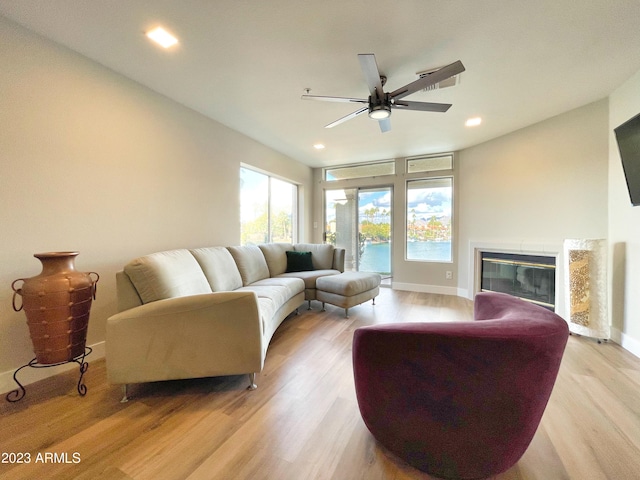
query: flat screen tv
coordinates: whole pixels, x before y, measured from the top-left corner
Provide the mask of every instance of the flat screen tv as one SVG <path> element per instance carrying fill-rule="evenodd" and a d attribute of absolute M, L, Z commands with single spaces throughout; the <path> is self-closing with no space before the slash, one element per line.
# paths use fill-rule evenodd
<path fill-rule="evenodd" d="M 639 114 L 614 129 L 615 134 L 621 158 L 625 177 L 632 205 L 636 206 L 640 205 L 640 114 Z"/>

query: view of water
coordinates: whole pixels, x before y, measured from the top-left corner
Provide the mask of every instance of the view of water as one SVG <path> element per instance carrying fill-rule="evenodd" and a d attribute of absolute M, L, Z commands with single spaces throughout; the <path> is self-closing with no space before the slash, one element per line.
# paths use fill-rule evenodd
<path fill-rule="evenodd" d="M 359 271 L 370 272 L 387 273 L 387 274 L 391 272 L 390 261 L 390 243 L 387 242 L 383 243 L 372 243 L 366 244 L 364 252 L 360 259 Z"/>
<path fill-rule="evenodd" d="M 431 261 L 442 262 L 451 262 L 451 241 L 443 241 L 441 242 L 410 242 L 407 244 L 408 254 L 409 258 L 413 258 L 418 259 L 423 258 L 427 258 Z"/>
<path fill-rule="evenodd" d="M 390 262 L 390 243 L 378 243 L 374 244 L 367 244 L 360 260 L 359 270 L 362 271 L 384 273 L 390 273 L 391 269 Z M 446 262 L 451 261 L 451 242 L 408 242 L 408 253 L 410 258 L 427 258 L 432 261 L 439 261 Z"/>

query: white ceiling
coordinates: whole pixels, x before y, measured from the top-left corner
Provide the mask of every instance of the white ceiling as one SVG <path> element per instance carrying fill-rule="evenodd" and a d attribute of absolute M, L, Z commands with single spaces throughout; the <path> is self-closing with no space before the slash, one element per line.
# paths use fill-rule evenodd
<path fill-rule="evenodd" d="M 299 161 L 315 167 L 463 149 L 604 97 L 640 69 L 640 0 L 393 0 L 321 0 L 199 0 L 0 0 L 0 14 L 25 26 Z M 302 101 L 300 97 L 308 87 L 312 94 L 366 98 L 368 93 L 357 59 L 357 53 L 375 53 L 381 73 L 388 77 L 385 91 L 391 91 L 416 79 L 416 72 L 462 60 L 466 68 L 457 87 L 413 94 L 407 100 L 453 103 L 448 113 L 394 111 L 391 117 L 392 132 L 381 133 L 376 122 L 363 115 L 328 130 L 322 126 L 357 109 L 358 105 Z M 168 52 L 150 43 L 142 33 L 160 24 L 175 34 L 181 43 Z M 471 129 L 463 126 L 466 118 L 480 115 L 483 125 Z M 311 145 L 323 142 L 327 149 L 317 152 Z"/>

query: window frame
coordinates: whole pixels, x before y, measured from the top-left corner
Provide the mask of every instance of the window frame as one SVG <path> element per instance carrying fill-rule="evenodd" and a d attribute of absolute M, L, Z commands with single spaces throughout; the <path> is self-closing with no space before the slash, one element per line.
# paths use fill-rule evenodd
<path fill-rule="evenodd" d="M 451 152 L 445 152 L 437 154 L 414 157 L 409 157 L 405 159 L 405 170 L 410 159 L 417 158 L 440 157 L 451 156 L 451 170 L 445 170 L 438 169 L 430 171 L 411 173 L 405 173 L 404 204 L 404 238 L 403 253 L 404 261 L 435 264 L 451 264 L 455 263 L 455 205 L 456 189 L 455 185 L 456 181 L 455 170 L 455 153 Z M 450 258 L 446 260 L 409 258 L 408 248 L 409 238 L 409 183 L 422 180 L 426 181 L 434 179 L 444 179 L 449 178 L 451 182 L 450 238 Z"/>

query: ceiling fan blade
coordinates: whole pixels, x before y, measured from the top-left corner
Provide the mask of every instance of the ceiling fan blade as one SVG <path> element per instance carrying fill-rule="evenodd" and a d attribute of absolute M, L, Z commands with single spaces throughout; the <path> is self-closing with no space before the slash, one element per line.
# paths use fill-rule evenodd
<path fill-rule="evenodd" d="M 368 104 L 368 99 L 361 99 L 341 97 L 322 96 L 310 95 L 302 95 L 301 98 L 305 100 L 313 100 L 333 102 L 350 103 L 363 103 Z"/>
<path fill-rule="evenodd" d="M 391 102 L 391 108 L 397 108 L 401 110 L 415 110 L 419 111 L 440 112 L 445 112 L 453 105 L 451 104 L 421 102 L 409 101 L 402 100 L 398 101 Z"/>
<path fill-rule="evenodd" d="M 384 94 L 381 79 L 381 77 L 374 54 L 358 54 L 359 62 L 372 98 L 384 99 Z"/>
<path fill-rule="evenodd" d="M 332 128 L 357 116 L 363 113 L 368 112 L 369 108 L 367 106 L 339 119 L 325 126 L 325 128 Z"/>
<path fill-rule="evenodd" d="M 381 132 L 384 133 L 390 131 L 391 129 L 390 117 L 385 118 L 387 119 L 383 119 L 378 121 L 380 128 Z"/>
<path fill-rule="evenodd" d="M 397 100 L 449 78 L 466 70 L 461 61 L 457 61 L 455 62 L 404 86 L 390 93 L 389 98 Z"/>

